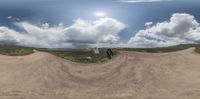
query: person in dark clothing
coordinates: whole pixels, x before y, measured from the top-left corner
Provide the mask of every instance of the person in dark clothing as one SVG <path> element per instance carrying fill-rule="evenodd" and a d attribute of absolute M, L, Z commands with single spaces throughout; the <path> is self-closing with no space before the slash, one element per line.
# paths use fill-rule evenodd
<path fill-rule="evenodd" d="M 113 51 L 111 49 L 107 49 L 107 53 L 106 51 L 108 59 L 111 59 L 114 55 Z"/>
<path fill-rule="evenodd" d="M 112 50 L 113 49 L 108 49 L 109 52 L 111 56 L 114 56 L 114 54 Z"/>
<path fill-rule="evenodd" d="M 108 49 L 106 52 L 108 60 L 109 59 L 111 59 L 111 55 Z"/>

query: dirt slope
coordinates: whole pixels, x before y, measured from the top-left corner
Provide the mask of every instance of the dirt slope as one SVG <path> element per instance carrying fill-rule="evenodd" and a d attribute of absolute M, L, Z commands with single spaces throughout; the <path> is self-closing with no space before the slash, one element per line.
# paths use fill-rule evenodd
<path fill-rule="evenodd" d="M 194 52 L 194 47 L 186 50 L 176 52 L 168 53 L 155 53 L 157 54 L 150 53 L 128 52 L 123 52 L 117 57 L 110 61 L 100 64 L 81 64 L 75 63 L 59 58 L 47 53 L 37 51 L 33 54 L 25 56 L 15 56 L 15 57 L 0 55 L 0 99 L 180 99 L 184 98 L 199 99 L 200 97 L 200 55 Z"/>

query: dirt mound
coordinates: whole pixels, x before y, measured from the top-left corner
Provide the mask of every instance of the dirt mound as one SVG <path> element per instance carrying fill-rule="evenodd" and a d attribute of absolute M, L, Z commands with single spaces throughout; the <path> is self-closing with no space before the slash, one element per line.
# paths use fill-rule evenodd
<path fill-rule="evenodd" d="M 167 53 L 151 53 L 129 52 L 123 52 L 117 57 L 110 61 L 100 64 L 83 64 L 75 63 L 57 57 L 47 53 L 37 51 L 33 54 L 25 56 L 8 56 L 0 55 L 0 98 L 3 99 L 100 99 L 104 98 L 109 99 L 114 99 L 118 98 L 127 99 L 158 99 L 167 98 L 171 99 L 186 98 L 196 99 L 200 98 L 200 55 L 194 52 L 194 48 L 190 48 L 182 51 Z"/>

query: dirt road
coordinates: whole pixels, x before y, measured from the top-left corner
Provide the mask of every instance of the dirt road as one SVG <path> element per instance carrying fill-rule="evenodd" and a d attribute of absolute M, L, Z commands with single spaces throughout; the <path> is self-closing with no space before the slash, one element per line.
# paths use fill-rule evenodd
<path fill-rule="evenodd" d="M 127 52 L 123 52 L 118 56 L 112 60 L 104 63 L 92 64 L 83 64 L 75 63 L 57 57 L 47 53 L 37 51 L 33 54 L 25 56 L 8 56 L 0 55 L 0 99 L 180 99 L 184 98 L 191 99 L 200 99 L 200 55 L 194 52 L 194 47 L 186 50 L 176 52 L 166 53 L 155 53 Z"/>

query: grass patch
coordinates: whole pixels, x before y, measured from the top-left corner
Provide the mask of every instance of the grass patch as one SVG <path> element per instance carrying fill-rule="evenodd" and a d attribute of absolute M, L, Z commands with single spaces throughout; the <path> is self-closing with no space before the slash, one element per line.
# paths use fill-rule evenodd
<path fill-rule="evenodd" d="M 33 53 L 33 49 L 31 48 L 25 47 L 15 46 L 1 45 L 0 46 L 0 54 L 4 55 L 15 56 L 20 56 L 27 55 Z"/>
<path fill-rule="evenodd" d="M 103 62 L 107 60 L 106 49 L 104 48 L 99 49 L 101 57 L 98 59 L 97 60 L 92 50 L 80 50 L 82 49 L 77 50 L 55 49 L 37 48 L 26 47 L 16 46 L 4 45 L 0 45 L 0 54 L 4 55 L 15 56 L 20 56 L 27 55 L 33 53 L 33 49 L 35 49 L 41 51 L 50 53 L 56 56 L 60 57 L 64 59 L 70 60 L 74 62 L 85 63 L 90 63 Z M 181 45 L 168 47 L 158 48 L 125 48 L 113 49 L 114 55 L 116 55 L 120 52 L 118 51 L 132 51 L 147 52 L 151 53 L 172 52 L 186 49 L 191 47 L 195 47 L 196 49 L 194 50 L 198 53 L 200 53 L 200 45 L 198 44 L 188 44 L 186 45 Z"/>
<path fill-rule="evenodd" d="M 99 48 L 100 54 L 100 55 L 99 59 L 96 58 L 94 52 L 91 50 L 69 50 L 71 51 L 67 50 L 69 51 L 60 50 L 56 50 L 42 49 L 38 49 L 38 50 L 50 53 L 54 55 L 65 59 L 70 60 L 74 62 L 87 63 L 91 63 L 102 62 L 106 60 L 107 59 L 106 50 L 107 49 L 102 49 L 104 48 L 100 49 Z M 118 54 L 117 50 L 115 50 L 113 51 L 115 55 Z"/>
<path fill-rule="evenodd" d="M 101 55 L 99 59 L 96 59 L 96 58 L 92 50 L 84 50 L 86 49 L 79 50 L 81 49 L 77 50 L 74 50 L 70 49 L 72 50 L 67 49 L 69 50 L 61 49 L 54 49 L 38 48 L 24 47 L 20 46 L 8 45 L 0 45 L 0 54 L 4 55 L 13 56 L 21 56 L 28 55 L 33 53 L 33 49 L 39 50 L 40 51 L 47 52 L 56 56 L 59 57 L 69 60 L 74 61 L 72 62 L 88 63 L 105 62 L 103 61 L 107 60 L 106 49 L 99 49 L 100 53 L 100 55 Z M 115 50 L 114 49 L 114 54 L 118 54 L 119 53 Z"/>

